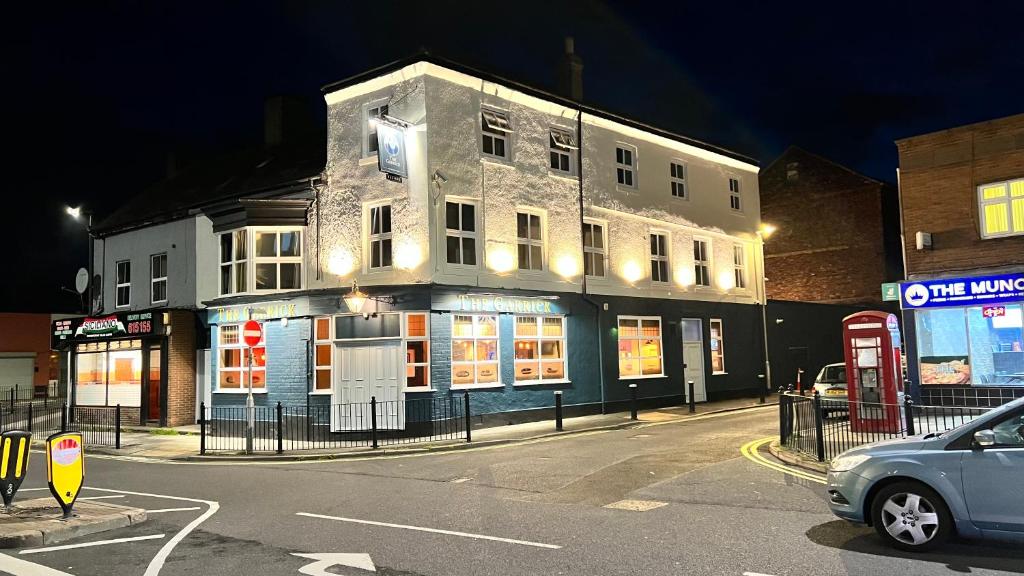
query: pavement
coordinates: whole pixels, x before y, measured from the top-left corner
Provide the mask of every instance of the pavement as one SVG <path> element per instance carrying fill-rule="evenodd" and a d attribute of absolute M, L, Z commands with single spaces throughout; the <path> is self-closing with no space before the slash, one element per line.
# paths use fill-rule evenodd
<path fill-rule="evenodd" d="M 141 509 L 100 502 L 77 501 L 72 510 L 72 518 L 63 519 L 63 511 L 52 497 L 25 499 L 15 500 L 10 511 L 0 511 L 0 548 L 20 548 L 47 545 L 74 538 L 139 524 L 146 521 L 146 512 Z M 27 492 L 35 495 L 36 490 Z"/>
<path fill-rule="evenodd" d="M 777 429 L 777 409 L 766 407 L 639 424 L 628 428 L 592 430 L 447 452 L 426 452 L 324 461 L 190 462 L 90 456 L 85 495 L 115 496 L 117 503 L 145 509 L 150 519 L 140 527 L 70 540 L 75 549 L 28 548 L 0 553 L 0 573 L 55 576 L 172 576 L 202 574 L 258 576 L 305 575 L 472 576 L 596 575 L 867 576 L 896 573 L 905 576 L 1024 574 L 1024 550 L 979 542 L 955 542 L 932 554 L 910 554 L 886 548 L 871 530 L 838 520 L 828 511 L 822 476 L 809 472 L 792 472 L 763 449 Z M 33 459 L 27 484 L 42 486 L 45 476 L 42 459 Z"/>

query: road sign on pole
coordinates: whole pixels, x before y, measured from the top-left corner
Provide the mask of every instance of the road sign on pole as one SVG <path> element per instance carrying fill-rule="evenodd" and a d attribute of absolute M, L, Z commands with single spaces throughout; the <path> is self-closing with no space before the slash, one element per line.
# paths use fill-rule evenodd
<path fill-rule="evenodd" d="M 50 436 L 46 442 L 47 468 L 48 485 L 52 495 L 56 498 L 64 512 L 64 518 L 70 518 L 73 506 L 84 482 L 84 445 L 81 433 L 75 432 L 60 432 Z"/>
<path fill-rule="evenodd" d="M 27 472 L 31 442 L 31 432 L 13 430 L 3 433 L 0 437 L 0 490 L 5 507 L 9 509 L 14 498 Z"/>
<path fill-rule="evenodd" d="M 255 409 L 252 388 L 252 380 L 253 348 L 259 344 L 263 337 L 263 331 L 260 323 L 253 320 L 248 320 L 243 326 L 242 334 L 244 342 L 248 346 L 247 355 L 248 389 L 246 401 L 246 410 L 247 414 L 246 427 L 246 454 L 253 454 L 255 418 Z"/>

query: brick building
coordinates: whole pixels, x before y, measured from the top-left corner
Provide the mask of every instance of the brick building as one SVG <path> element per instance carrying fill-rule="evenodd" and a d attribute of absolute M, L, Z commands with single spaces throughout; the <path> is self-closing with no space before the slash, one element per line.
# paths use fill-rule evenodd
<path fill-rule="evenodd" d="M 0 399 L 6 399 L 13 388 L 18 397 L 31 397 L 35 394 L 48 394 L 48 384 L 52 381 L 56 381 L 59 370 L 59 365 L 55 356 L 51 354 L 49 333 L 51 318 L 51 314 L 21 313 L 0 313 Z"/>
<path fill-rule="evenodd" d="M 768 299 L 838 304 L 881 305 L 880 283 L 902 279 L 897 196 L 895 186 L 870 178 L 799 147 L 791 146 L 759 175 L 762 219 L 778 229 L 764 244 Z"/>
<path fill-rule="evenodd" d="M 1024 335 L 1022 331 L 1022 307 L 1024 303 L 1024 114 L 1018 115 L 898 140 L 901 208 L 905 241 L 907 281 L 901 286 L 901 302 L 907 334 L 908 374 L 912 381 L 921 383 L 920 395 L 925 402 L 995 404 L 1024 394 Z"/>

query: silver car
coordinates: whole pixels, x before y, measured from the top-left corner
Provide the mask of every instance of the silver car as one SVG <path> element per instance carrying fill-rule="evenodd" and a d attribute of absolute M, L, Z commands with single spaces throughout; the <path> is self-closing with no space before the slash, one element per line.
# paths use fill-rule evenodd
<path fill-rule="evenodd" d="M 991 411 L 953 430 L 865 445 L 842 453 L 830 462 L 827 487 L 830 508 L 837 516 L 854 522 L 872 525 L 884 541 L 900 549 L 918 551 L 934 548 L 954 534 L 969 538 L 995 538 L 1024 543 L 1024 397 Z"/>

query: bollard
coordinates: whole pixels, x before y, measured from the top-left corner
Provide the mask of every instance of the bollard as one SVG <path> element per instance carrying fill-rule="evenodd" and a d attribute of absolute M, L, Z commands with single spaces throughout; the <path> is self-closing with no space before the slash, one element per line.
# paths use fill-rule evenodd
<path fill-rule="evenodd" d="M 283 454 L 283 408 L 281 402 L 279 401 L 276 406 L 277 441 L 277 454 Z"/>
<path fill-rule="evenodd" d="M 630 408 L 632 420 L 638 420 L 637 401 L 637 384 L 633 383 L 629 385 L 631 401 Z"/>
<path fill-rule="evenodd" d="M 904 412 L 906 431 L 907 436 L 912 436 L 916 435 L 915 424 L 913 417 L 913 401 L 909 396 L 905 396 L 904 403 Z"/>
<path fill-rule="evenodd" d="M 28 405 L 28 409 L 27 430 L 28 432 L 32 432 L 33 417 L 33 405 L 31 401 Z"/>
<path fill-rule="evenodd" d="M 815 412 L 814 418 L 815 428 L 815 437 L 817 458 L 819 462 L 825 462 L 824 422 L 821 397 L 819 392 L 816 388 L 813 393 L 813 404 Z"/>
<path fill-rule="evenodd" d="M 687 383 L 688 409 L 688 412 L 691 414 L 695 413 L 695 386 L 693 380 L 689 380 Z"/>
<path fill-rule="evenodd" d="M 759 404 L 764 404 L 766 401 L 766 395 L 765 374 L 758 374 L 759 384 Z"/>
<path fill-rule="evenodd" d="M 472 437 L 471 430 L 470 398 L 468 390 L 464 395 L 464 408 L 465 416 L 466 438 L 467 443 L 471 442 Z"/>
<path fill-rule="evenodd" d="M 121 418 L 121 405 L 117 404 L 115 408 L 115 420 L 114 424 L 115 430 L 115 449 L 121 449 L 121 430 L 120 426 Z"/>
<path fill-rule="evenodd" d="M 375 396 L 371 396 L 371 431 L 372 449 L 378 449 L 377 426 L 377 412 L 376 408 L 377 404 Z"/>
<path fill-rule="evenodd" d="M 206 449 L 206 409 L 205 402 L 201 402 L 200 409 L 200 418 L 199 422 L 200 426 L 200 455 L 205 455 Z"/>
<path fill-rule="evenodd" d="M 563 416 L 562 395 L 562 391 L 554 391 L 555 399 L 555 408 L 556 430 L 561 432 L 563 429 Z"/>
<path fill-rule="evenodd" d="M 68 406 L 66 401 L 62 403 L 61 418 L 61 432 L 68 432 Z"/>

